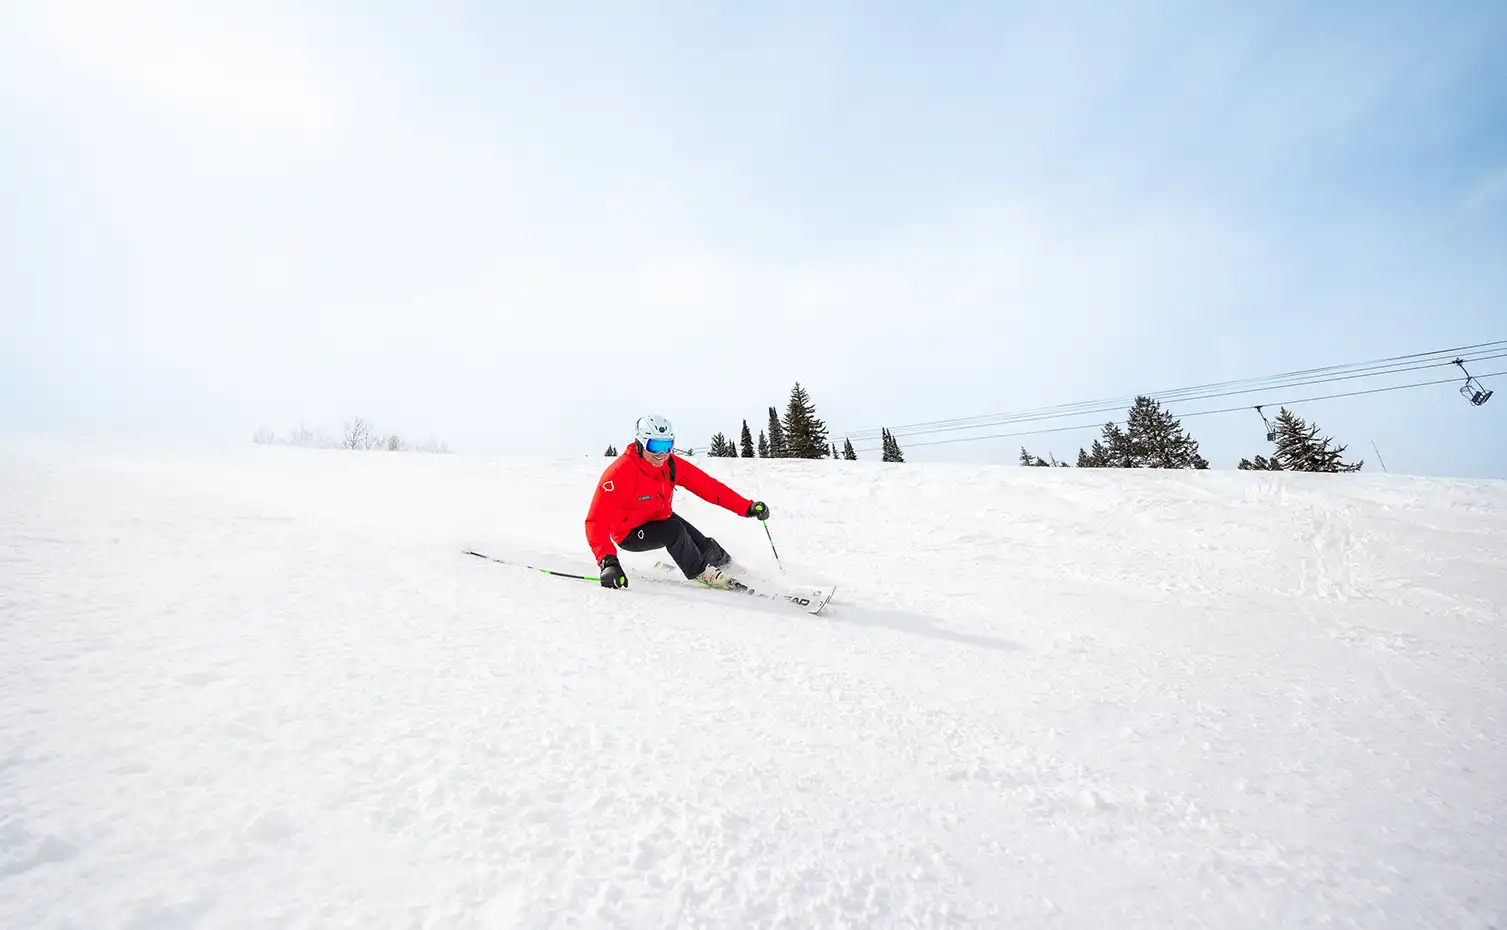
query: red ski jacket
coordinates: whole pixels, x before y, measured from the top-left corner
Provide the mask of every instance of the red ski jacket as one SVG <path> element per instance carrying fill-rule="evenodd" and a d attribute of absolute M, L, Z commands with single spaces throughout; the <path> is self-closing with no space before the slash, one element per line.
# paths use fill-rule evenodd
<path fill-rule="evenodd" d="M 586 537 L 597 563 L 607 554 L 616 554 L 616 543 L 634 529 L 648 521 L 671 517 L 674 487 L 683 487 L 708 502 L 722 507 L 740 516 L 745 516 L 752 503 L 692 464 L 671 453 L 658 469 L 641 456 L 636 445 L 630 446 L 602 472 L 585 520 Z"/>

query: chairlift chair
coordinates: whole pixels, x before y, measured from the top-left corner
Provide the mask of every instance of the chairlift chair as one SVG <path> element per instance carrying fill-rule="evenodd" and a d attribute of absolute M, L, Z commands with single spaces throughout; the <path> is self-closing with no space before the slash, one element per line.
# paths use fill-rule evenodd
<path fill-rule="evenodd" d="M 1266 427 L 1266 438 L 1268 442 L 1275 442 L 1277 437 L 1276 430 L 1272 423 L 1265 417 L 1262 407 L 1259 405 L 1254 408 L 1263 421 Z"/>
<path fill-rule="evenodd" d="M 1475 406 L 1481 406 L 1491 397 L 1494 391 L 1481 389 L 1478 384 L 1467 383 L 1461 387 L 1460 392 L 1464 396 Z"/>
<path fill-rule="evenodd" d="M 1469 373 L 1465 368 L 1462 359 L 1457 359 L 1453 362 L 1460 367 L 1466 378 L 1465 382 L 1459 389 L 1460 394 L 1476 406 L 1483 406 L 1490 398 L 1494 392 L 1485 388 L 1475 379 Z"/>

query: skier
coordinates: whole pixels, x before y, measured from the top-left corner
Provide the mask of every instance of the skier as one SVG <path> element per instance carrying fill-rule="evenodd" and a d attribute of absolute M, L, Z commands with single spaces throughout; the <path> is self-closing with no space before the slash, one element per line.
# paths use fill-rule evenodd
<path fill-rule="evenodd" d="M 628 582 L 616 554 L 615 544 L 632 553 L 665 547 L 685 576 L 714 588 L 727 589 L 734 580 L 725 570 L 732 558 L 718 543 L 671 510 L 674 487 L 681 487 L 740 516 L 767 520 L 770 510 L 764 503 L 746 499 L 692 464 L 674 455 L 674 431 L 670 421 L 658 415 L 645 415 L 636 420 L 635 441 L 602 473 L 585 519 L 586 538 L 599 567 L 602 587 L 625 588 Z"/>

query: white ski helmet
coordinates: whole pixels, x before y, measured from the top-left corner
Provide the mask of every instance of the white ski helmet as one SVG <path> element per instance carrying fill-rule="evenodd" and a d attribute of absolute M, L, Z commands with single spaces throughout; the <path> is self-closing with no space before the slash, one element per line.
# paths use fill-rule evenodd
<path fill-rule="evenodd" d="M 675 435 L 673 427 L 669 420 L 659 415 L 645 415 L 637 419 L 635 427 L 635 439 L 645 453 L 660 454 L 670 452 L 674 446 Z"/>

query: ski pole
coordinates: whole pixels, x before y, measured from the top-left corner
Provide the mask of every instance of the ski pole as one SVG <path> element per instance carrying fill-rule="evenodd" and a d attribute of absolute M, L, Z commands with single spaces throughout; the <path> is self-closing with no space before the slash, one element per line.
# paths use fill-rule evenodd
<path fill-rule="evenodd" d="M 546 574 L 561 577 L 596 582 L 600 583 L 600 577 L 587 576 L 556 571 L 551 569 L 539 568 L 521 563 L 511 562 L 485 555 L 481 553 L 465 549 L 464 553 L 505 565 L 526 568 Z"/>
<path fill-rule="evenodd" d="M 771 534 L 768 526 L 767 521 L 761 521 L 763 524 L 778 566 L 783 574 L 785 573 Z"/>

